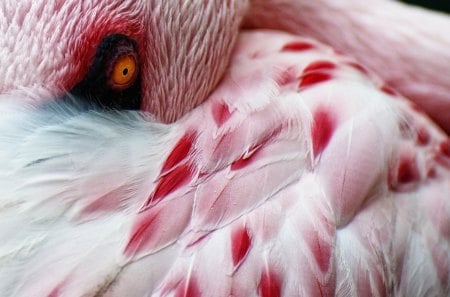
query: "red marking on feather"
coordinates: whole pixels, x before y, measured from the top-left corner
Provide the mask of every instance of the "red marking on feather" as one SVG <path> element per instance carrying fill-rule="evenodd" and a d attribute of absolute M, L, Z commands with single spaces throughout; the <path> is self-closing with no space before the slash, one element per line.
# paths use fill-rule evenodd
<path fill-rule="evenodd" d="M 329 268 L 332 250 L 330 243 L 326 242 L 320 237 L 316 231 L 312 230 L 309 237 L 306 238 L 306 241 L 311 250 L 316 261 L 319 267 L 322 272 L 327 272 Z"/>
<path fill-rule="evenodd" d="M 220 103 L 218 104 L 214 104 L 212 107 L 212 112 L 213 118 L 219 128 L 221 126 L 231 117 L 231 111 L 230 113 L 229 106 L 225 103 Z"/>
<path fill-rule="evenodd" d="M 314 114 L 313 119 L 312 130 L 313 152 L 316 158 L 325 148 L 328 144 L 334 132 L 335 128 L 335 121 L 330 111 L 323 108 L 319 108 Z"/>
<path fill-rule="evenodd" d="M 322 60 L 320 60 L 309 64 L 303 71 L 304 73 L 321 70 L 331 70 L 336 68 L 336 64 L 333 63 L 328 61 Z"/>
<path fill-rule="evenodd" d="M 266 145 L 281 132 L 282 128 L 280 125 L 279 127 L 273 130 L 268 134 L 263 137 L 259 142 L 255 144 L 244 154 L 238 159 L 233 162 L 230 166 L 231 170 L 238 170 L 243 168 L 249 165 L 253 162 L 255 157 L 260 149 L 264 147 Z"/>
<path fill-rule="evenodd" d="M 410 107 L 416 112 L 420 114 L 424 115 L 428 117 L 428 115 L 421 106 L 417 105 L 416 103 L 411 101 L 407 101 Z M 431 99 L 430 100 L 431 102 Z"/>
<path fill-rule="evenodd" d="M 394 172 L 389 175 L 389 185 L 391 190 L 396 191 L 401 191 L 404 189 L 403 185 L 408 184 L 412 184 L 416 182 L 420 181 L 420 174 L 417 163 L 415 158 L 410 156 L 401 157 Z"/>
<path fill-rule="evenodd" d="M 448 169 L 450 169 L 450 139 L 441 142 L 434 153 L 434 160 L 441 165 Z"/>
<path fill-rule="evenodd" d="M 189 163 L 185 163 L 176 167 L 165 175 L 160 178 L 158 183 L 153 192 L 149 197 L 146 202 L 142 207 L 141 211 L 158 202 L 165 197 L 182 186 L 188 183 L 192 178 L 192 169 Z"/>
<path fill-rule="evenodd" d="M 187 282 L 185 281 L 181 282 L 177 289 L 175 296 L 178 297 L 201 297 L 202 295 L 197 283 L 197 281 L 191 276 L 189 280 Z"/>
<path fill-rule="evenodd" d="M 53 289 L 47 296 L 48 297 L 58 297 L 62 295 L 63 288 L 66 284 L 67 282 L 65 279 L 64 281 L 60 283 L 55 287 Z"/>
<path fill-rule="evenodd" d="M 123 189 L 118 188 L 111 192 L 97 198 L 90 203 L 81 210 L 80 213 L 82 215 L 92 214 L 105 212 L 114 211 L 120 208 L 126 203 L 122 200 L 123 196 Z"/>
<path fill-rule="evenodd" d="M 332 77 L 330 74 L 322 72 L 309 72 L 311 73 L 306 73 L 301 77 L 301 81 L 300 82 L 299 87 L 302 88 L 308 87 L 319 83 L 325 82 L 331 79 Z"/>
<path fill-rule="evenodd" d="M 447 140 L 440 143 L 439 148 L 440 153 L 449 158 L 450 158 L 450 139 Z"/>
<path fill-rule="evenodd" d="M 259 291 L 259 295 L 262 297 L 280 297 L 281 295 L 281 283 L 279 277 L 272 271 L 268 270 L 268 271 L 263 272 L 261 276 L 259 285 L 258 287 Z"/>
<path fill-rule="evenodd" d="M 187 158 L 195 140 L 196 136 L 195 132 L 188 132 L 179 140 L 172 151 L 167 158 L 163 165 L 161 170 L 161 174 L 162 174 L 168 171 L 178 164 L 183 160 Z"/>
<path fill-rule="evenodd" d="M 248 232 L 247 228 L 243 227 L 245 228 L 240 228 L 233 231 L 231 235 L 232 253 L 232 257 L 234 266 L 236 266 L 241 263 L 241 262 L 245 257 L 247 255 L 251 245 L 252 241 L 252 240 Z"/>
<path fill-rule="evenodd" d="M 400 162 L 397 173 L 397 178 L 398 182 L 403 183 L 409 183 L 417 181 L 420 179 L 420 175 L 415 160 L 407 159 L 402 159 Z"/>
<path fill-rule="evenodd" d="M 346 64 L 353 68 L 357 70 L 363 74 L 368 76 L 369 72 L 365 67 L 358 63 L 354 62 L 349 62 Z"/>
<path fill-rule="evenodd" d="M 309 50 L 314 48 L 314 45 L 310 43 L 302 41 L 293 41 L 295 42 L 291 42 L 284 45 L 281 51 L 302 51 Z"/>
<path fill-rule="evenodd" d="M 398 95 L 397 91 L 392 88 L 391 87 L 387 85 L 384 85 L 379 89 L 386 94 L 393 96 L 397 96 Z"/>
<path fill-rule="evenodd" d="M 233 162 L 232 161 L 231 167 L 230 165 L 231 170 L 238 170 L 248 166 L 252 163 L 257 152 L 261 147 L 259 146 L 249 151 L 246 155 L 241 157 Z"/>
<path fill-rule="evenodd" d="M 130 256 L 135 253 L 140 251 L 143 246 L 151 240 L 155 230 L 158 226 L 159 221 L 157 212 L 152 212 L 147 215 L 141 216 L 133 227 L 134 230 L 132 231 L 131 236 L 125 248 L 124 253 L 125 255 Z"/>
<path fill-rule="evenodd" d="M 61 288 L 57 287 L 53 289 L 47 297 L 59 297 L 60 295 L 60 289 Z"/>
<path fill-rule="evenodd" d="M 417 138 L 416 140 L 419 145 L 425 145 L 429 144 L 431 137 L 429 133 L 426 129 L 422 127 L 417 130 Z"/>
<path fill-rule="evenodd" d="M 209 173 L 205 171 L 201 171 L 198 173 L 198 177 L 199 179 L 209 175 Z"/>
<path fill-rule="evenodd" d="M 436 178 L 437 176 L 437 172 L 435 167 L 430 167 L 427 172 L 427 177 L 430 178 Z"/>

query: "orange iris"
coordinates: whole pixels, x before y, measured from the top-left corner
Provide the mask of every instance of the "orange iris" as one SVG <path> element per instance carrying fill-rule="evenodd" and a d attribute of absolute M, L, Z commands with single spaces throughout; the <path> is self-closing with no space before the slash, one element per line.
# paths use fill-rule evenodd
<path fill-rule="evenodd" d="M 115 63 L 113 67 L 112 72 L 111 79 L 114 85 L 119 88 L 125 88 L 131 85 L 134 81 L 136 77 L 137 68 L 137 64 L 136 59 L 134 56 L 135 55 L 127 54 L 118 58 Z"/>

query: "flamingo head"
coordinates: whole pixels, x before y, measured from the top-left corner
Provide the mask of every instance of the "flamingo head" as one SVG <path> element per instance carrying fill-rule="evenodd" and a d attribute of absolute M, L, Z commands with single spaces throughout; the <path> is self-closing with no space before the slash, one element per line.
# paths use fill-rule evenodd
<path fill-rule="evenodd" d="M 74 0 L 50 2 L 25 0 L 18 3 L 7 0 L 0 3 L 0 63 L 3 75 L 0 81 L 0 93 L 18 93 L 36 103 L 72 95 L 79 99 L 99 104 L 103 107 L 115 107 L 127 109 L 140 109 L 150 112 L 158 121 L 172 122 L 202 102 L 217 83 L 226 67 L 232 50 L 244 6 L 244 1 L 130 1 L 105 1 L 91 0 L 79 2 Z"/>

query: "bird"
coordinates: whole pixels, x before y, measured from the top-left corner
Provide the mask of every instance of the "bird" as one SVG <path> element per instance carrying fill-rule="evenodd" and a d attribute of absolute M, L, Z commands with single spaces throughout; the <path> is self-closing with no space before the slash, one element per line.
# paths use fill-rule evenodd
<path fill-rule="evenodd" d="M 450 103 L 448 69 L 450 53 L 446 50 L 449 16 L 390 1 L 376 1 L 372 7 L 357 1 L 250 0 L 246 1 L 117 1 L 99 0 L 43 2 L 23 0 L 16 2 L 5 0 L 0 5 L 0 164 L 0 296 L 263 296 L 450 296 L 450 123 L 446 115 Z"/>

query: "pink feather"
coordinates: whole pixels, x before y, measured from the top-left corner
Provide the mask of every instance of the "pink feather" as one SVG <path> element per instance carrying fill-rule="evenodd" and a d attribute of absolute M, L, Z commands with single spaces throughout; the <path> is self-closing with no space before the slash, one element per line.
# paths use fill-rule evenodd
<path fill-rule="evenodd" d="M 371 70 L 314 39 L 268 30 L 243 30 L 239 35 L 228 65 L 221 80 L 202 103 L 171 124 L 160 123 L 146 113 L 118 111 L 112 112 L 84 111 L 57 101 L 46 109 L 24 103 L 18 94 L 2 94 L 0 98 L 0 195 L 0 294 L 7 296 L 70 296 L 190 296 L 450 296 L 450 141 L 446 133 L 402 93 L 410 96 L 429 111 L 436 108 L 422 101 L 421 92 L 404 82 L 414 75 L 406 66 L 405 78 L 396 81 L 395 73 L 380 74 L 383 63 L 366 64 Z M 333 17 L 323 15 L 305 1 L 291 2 L 309 9 L 328 26 L 315 36 L 368 62 L 370 54 L 341 38 L 333 39 Z M 246 26 L 267 27 L 272 13 L 280 20 L 271 24 L 276 28 L 312 35 L 318 33 L 307 26 L 293 29 L 278 14 L 260 10 L 269 0 L 254 5 L 246 17 Z M 438 110 L 433 116 L 445 128 L 449 127 L 442 116 L 448 110 Z M 350 20 L 362 25 L 363 20 L 350 13 Z M 340 11 L 341 5 L 320 1 Z M 416 15 L 418 11 L 408 8 L 405 14 Z M 435 22 L 449 23 L 442 17 L 436 17 Z M 444 88 L 449 79 L 436 82 Z M 416 83 L 424 83 L 424 76 L 420 75 Z"/>

